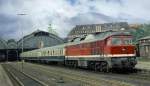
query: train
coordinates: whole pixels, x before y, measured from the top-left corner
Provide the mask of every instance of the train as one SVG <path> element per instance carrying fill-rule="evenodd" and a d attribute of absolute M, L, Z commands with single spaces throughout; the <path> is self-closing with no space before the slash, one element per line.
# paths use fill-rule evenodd
<path fill-rule="evenodd" d="M 130 33 L 126 32 L 119 32 L 111 31 L 108 31 L 104 32 L 86 35 L 82 37 L 71 40 L 70 42 L 59 45 L 38 49 L 33 50 L 21 53 L 20 56 L 23 60 L 33 62 L 38 62 L 53 63 L 62 65 L 66 66 L 77 67 L 86 68 L 98 71 L 108 71 L 112 69 L 133 69 L 137 63 L 136 52 L 136 47 L 132 42 L 133 37 Z"/>

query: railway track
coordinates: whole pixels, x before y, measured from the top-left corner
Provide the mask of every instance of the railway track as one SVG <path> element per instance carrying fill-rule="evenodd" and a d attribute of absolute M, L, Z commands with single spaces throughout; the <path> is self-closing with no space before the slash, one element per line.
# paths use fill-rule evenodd
<path fill-rule="evenodd" d="M 92 76 L 91 77 L 90 73 L 88 77 L 88 73 L 82 72 L 81 71 L 79 72 L 73 70 L 73 71 L 71 70 L 70 72 L 68 69 L 64 71 L 64 68 L 62 71 L 62 68 L 60 69 L 56 67 L 52 67 L 50 68 L 39 65 L 37 65 L 26 63 L 26 67 L 23 67 L 27 70 L 34 70 L 38 72 L 42 72 L 48 76 L 49 75 L 47 74 L 52 75 L 55 77 L 58 76 L 56 77 L 61 77 L 63 78 L 65 82 L 69 80 L 70 81 L 76 82 L 79 83 L 77 86 L 133 86 L 130 84 L 126 83 L 115 80 L 112 80 L 104 79 L 100 77 Z M 14 65 L 15 67 L 17 66 L 15 65 Z"/>
<path fill-rule="evenodd" d="M 60 85 L 63 86 L 149 86 L 150 82 L 149 83 L 150 78 L 150 74 L 148 73 L 146 74 L 142 72 L 128 74 L 124 74 L 108 73 L 104 73 L 92 71 L 80 69 L 73 69 L 56 66 L 50 66 L 34 64 L 29 63 L 25 63 L 24 69 L 27 70 L 32 70 L 32 72 L 26 71 L 25 72 L 36 77 L 38 76 L 38 74 L 45 74 L 47 78 L 52 77 L 54 78 L 53 82 L 51 82 L 48 84 L 56 82 L 54 81 L 57 80 L 58 77 L 62 77 L 64 81 L 65 82 L 69 81 L 73 82 L 77 82 L 80 84 L 76 85 Z M 17 68 L 18 68 L 16 63 L 13 63 L 13 65 L 11 65 Z M 41 79 L 42 82 L 42 77 L 43 75 L 37 79 Z M 51 86 L 60 86 L 55 84 L 56 85 L 48 85 Z M 47 83 L 49 82 L 44 82 Z M 46 81 L 45 79 L 44 81 Z M 36 74 L 37 73 L 37 76 Z"/>
<path fill-rule="evenodd" d="M 87 76 L 86 77 L 87 78 L 88 78 L 92 80 L 94 80 L 93 83 L 96 83 L 94 82 L 100 80 L 99 83 L 102 79 L 102 77 L 104 81 L 102 82 L 109 84 L 113 84 L 120 83 L 121 86 L 124 84 L 127 85 L 144 86 L 149 86 L 150 82 L 149 83 L 150 79 L 150 73 L 145 74 L 145 72 L 143 75 L 143 72 L 132 73 L 126 74 L 109 73 L 104 73 L 92 71 L 89 71 L 80 69 L 76 70 L 78 69 L 71 69 L 70 71 L 70 67 L 68 70 L 68 68 L 64 68 L 57 66 L 50 66 L 50 68 L 41 65 L 37 65 L 32 64 L 31 65 L 30 63 L 26 65 L 30 65 L 28 66 L 32 67 L 32 65 L 34 65 L 35 68 L 36 66 L 41 68 L 42 70 L 46 71 L 50 70 L 48 71 L 55 71 L 55 73 L 61 73 L 61 74 L 65 73 L 69 75 L 70 73 L 70 77 L 71 76 L 75 75 L 73 76 L 83 77 L 81 76 L 85 77 L 85 76 L 83 75 L 89 75 Z M 62 71 L 65 69 L 67 71 Z M 130 84 L 126 84 L 124 83 L 128 83 Z M 120 84 L 116 85 L 117 86 Z M 91 85 L 94 86 L 96 85 Z"/>
<path fill-rule="evenodd" d="M 31 74 L 35 77 L 38 78 L 38 75 L 36 75 L 36 73 L 41 75 L 42 76 L 38 79 L 42 79 L 41 80 L 43 79 L 44 82 L 48 84 L 50 82 L 48 82 L 53 76 L 53 79 L 56 79 L 52 82 L 57 82 L 57 78 L 62 77 L 64 81 L 64 84 L 58 85 L 59 84 L 55 85 L 48 85 L 51 86 L 130 86 L 132 85 L 122 82 L 121 82 L 114 80 L 109 80 L 101 78 L 97 79 L 95 77 L 91 77 L 90 75 L 90 77 L 84 74 L 74 73 L 72 72 L 74 71 L 70 71 L 66 72 L 67 70 L 66 71 L 62 70 L 58 70 L 59 68 L 57 70 L 57 66 L 56 69 L 48 69 L 42 66 L 38 65 L 37 66 L 32 64 L 26 63 L 25 62 L 24 71 L 25 72 L 29 74 Z M 17 68 L 17 64 L 13 64 L 13 66 Z M 71 82 L 71 84 L 66 84 L 69 82 Z M 28 71 L 28 70 L 32 70 L 33 71 Z"/>
<path fill-rule="evenodd" d="M 66 69 L 73 70 L 77 71 L 76 70 L 80 71 L 84 71 L 85 72 L 97 74 L 109 76 L 115 76 L 128 78 L 132 79 L 145 80 L 150 81 L 150 70 L 142 69 L 135 68 L 135 69 L 129 72 L 125 71 L 127 72 L 111 72 L 107 73 L 91 70 L 89 70 L 78 68 L 75 69 L 75 68 L 66 67 L 62 66 L 61 67 L 56 65 L 51 65 L 51 67 L 65 68 Z M 40 65 L 47 66 L 49 65 L 44 64 L 40 64 Z"/>
<path fill-rule="evenodd" d="M 29 75 L 33 77 L 35 77 L 39 80 L 44 82 L 45 83 L 49 86 L 89 86 L 90 85 L 85 85 L 85 83 L 82 83 L 84 84 L 80 85 L 80 83 L 75 81 L 69 80 L 65 78 L 61 78 L 61 76 L 53 74 L 49 74 L 51 73 L 47 74 L 47 72 L 40 71 L 42 70 L 40 69 L 39 68 L 35 70 L 36 69 L 32 69 L 29 67 L 24 66 L 24 72 Z M 16 70 L 20 70 L 21 68 L 22 67 L 19 68 L 18 64 L 16 65 L 12 64 L 14 65 L 10 64 L 6 64 L 8 65 L 16 69 Z M 69 83 L 72 81 L 74 83 Z"/>
<path fill-rule="evenodd" d="M 12 81 L 14 86 L 49 86 L 44 83 L 29 75 L 25 73 L 18 70 L 17 70 L 11 66 L 7 64 L 2 64 L 3 67 L 8 75 Z"/>

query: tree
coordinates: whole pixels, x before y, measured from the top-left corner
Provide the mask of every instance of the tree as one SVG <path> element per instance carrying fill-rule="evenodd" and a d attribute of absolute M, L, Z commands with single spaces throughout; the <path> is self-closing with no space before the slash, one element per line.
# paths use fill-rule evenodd
<path fill-rule="evenodd" d="M 150 24 L 144 24 L 142 25 L 136 29 L 132 29 L 130 32 L 134 37 L 133 42 L 135 43 L 141 38 L 146 36 L 150 36 Z"/>

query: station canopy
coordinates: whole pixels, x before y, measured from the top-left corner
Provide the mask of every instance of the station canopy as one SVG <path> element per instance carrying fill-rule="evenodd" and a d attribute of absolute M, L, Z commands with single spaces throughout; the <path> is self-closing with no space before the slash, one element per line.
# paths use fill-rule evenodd
<path fill-rule="evenodd" d="M 7 45 L 6 41 L 1 38 L 0 39 L 0 49 L 7 49 Z"/>
<path fill-rule="evenodd" d="M 64 43 L 63 39 L 54 34 L 47 32 L 39 30 L 36 31 L 30 34 L 25 36 L 21 39 L 18 41 L 18 48 L 22 49 L 21 48 L 23 47 L 25 49 L 35 49 L 39 48 L 48 47 Z"/>

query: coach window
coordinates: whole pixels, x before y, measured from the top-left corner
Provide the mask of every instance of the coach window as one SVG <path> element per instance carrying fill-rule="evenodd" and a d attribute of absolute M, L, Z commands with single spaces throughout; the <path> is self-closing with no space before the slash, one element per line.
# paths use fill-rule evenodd
<path fill-rule="evenodd" d="M 45 51 L 45 57 L 47 55 L 47 51 Z"/>
<path fill-rule="evenodd" d="M 60 51 L 60 56 L 61 54 L 61 49 Z"/>
<path fill-rule="evenodd" d="M 60 55 L 60 51 L 58 49 L 56 53 L 57 56 Z"/>
<path fill-rule="evenodd" d="M 53 50 L 53 55 L 55 55 L 55 50 Z"/>
<path fill-rule="evenodd" d="M 43 50 L 43 52 L 43 57 L 45 54 Z"/>
<path fill-rule="evenodd" d="M 51 55 L 51 49 L 49 52 L 49 55 Z"/>
<path fill-rule="evenodd" d="M 53 51 L 52 49 L 51 54 L 53 57 Z"/>
<path fill-rule="evenodd" d="M 51 51 L 49 51 L 49 55 L 51 55 Z"/>
<path fill-rule="evenodd" d="M 62 49 L 60 52 L 61 54 L 59 55 L 62 55 Z"/>
<path fill-rule="evenodd" d="M 61 50 L 61 55 L 63 55 L 63 50 Z"/>
<path fill-rule="evenodd" d="M 45 51 L 43 52 L 44 54 L 45 57 Z"/>
<path fill-rule="evenodd" d="M 62 55 L 62 49 L 60 52 L 60 55 Z"/>
<path fill-rule="evenodd" d="M 47 55 L 49 55 L 49 50 L 48 53 Z"/>
<path fill-rule="evenodd" d="M 61 51 L 60 49 L 60 54 L 58 55 L 61 55 Z"/>
<path fill-rule="evenodd" d="M 61 50 L 59 50 L 58 53 L 59 53 L 58 56 L 62 55 L 61 54 Z"/>
<path fill-rule="evenodd" d="M 55 51 L 53 49 L 53 57 L 55 55 Z"/>
<path fill-rule="evenodd" d="M 42 53 L 43 57 L 44 55 L 44 50 Z"/>
<path fill-rule="evenodd" d="M 57 51 L 58 57 L 60 54 L 60 50 Z"/>

